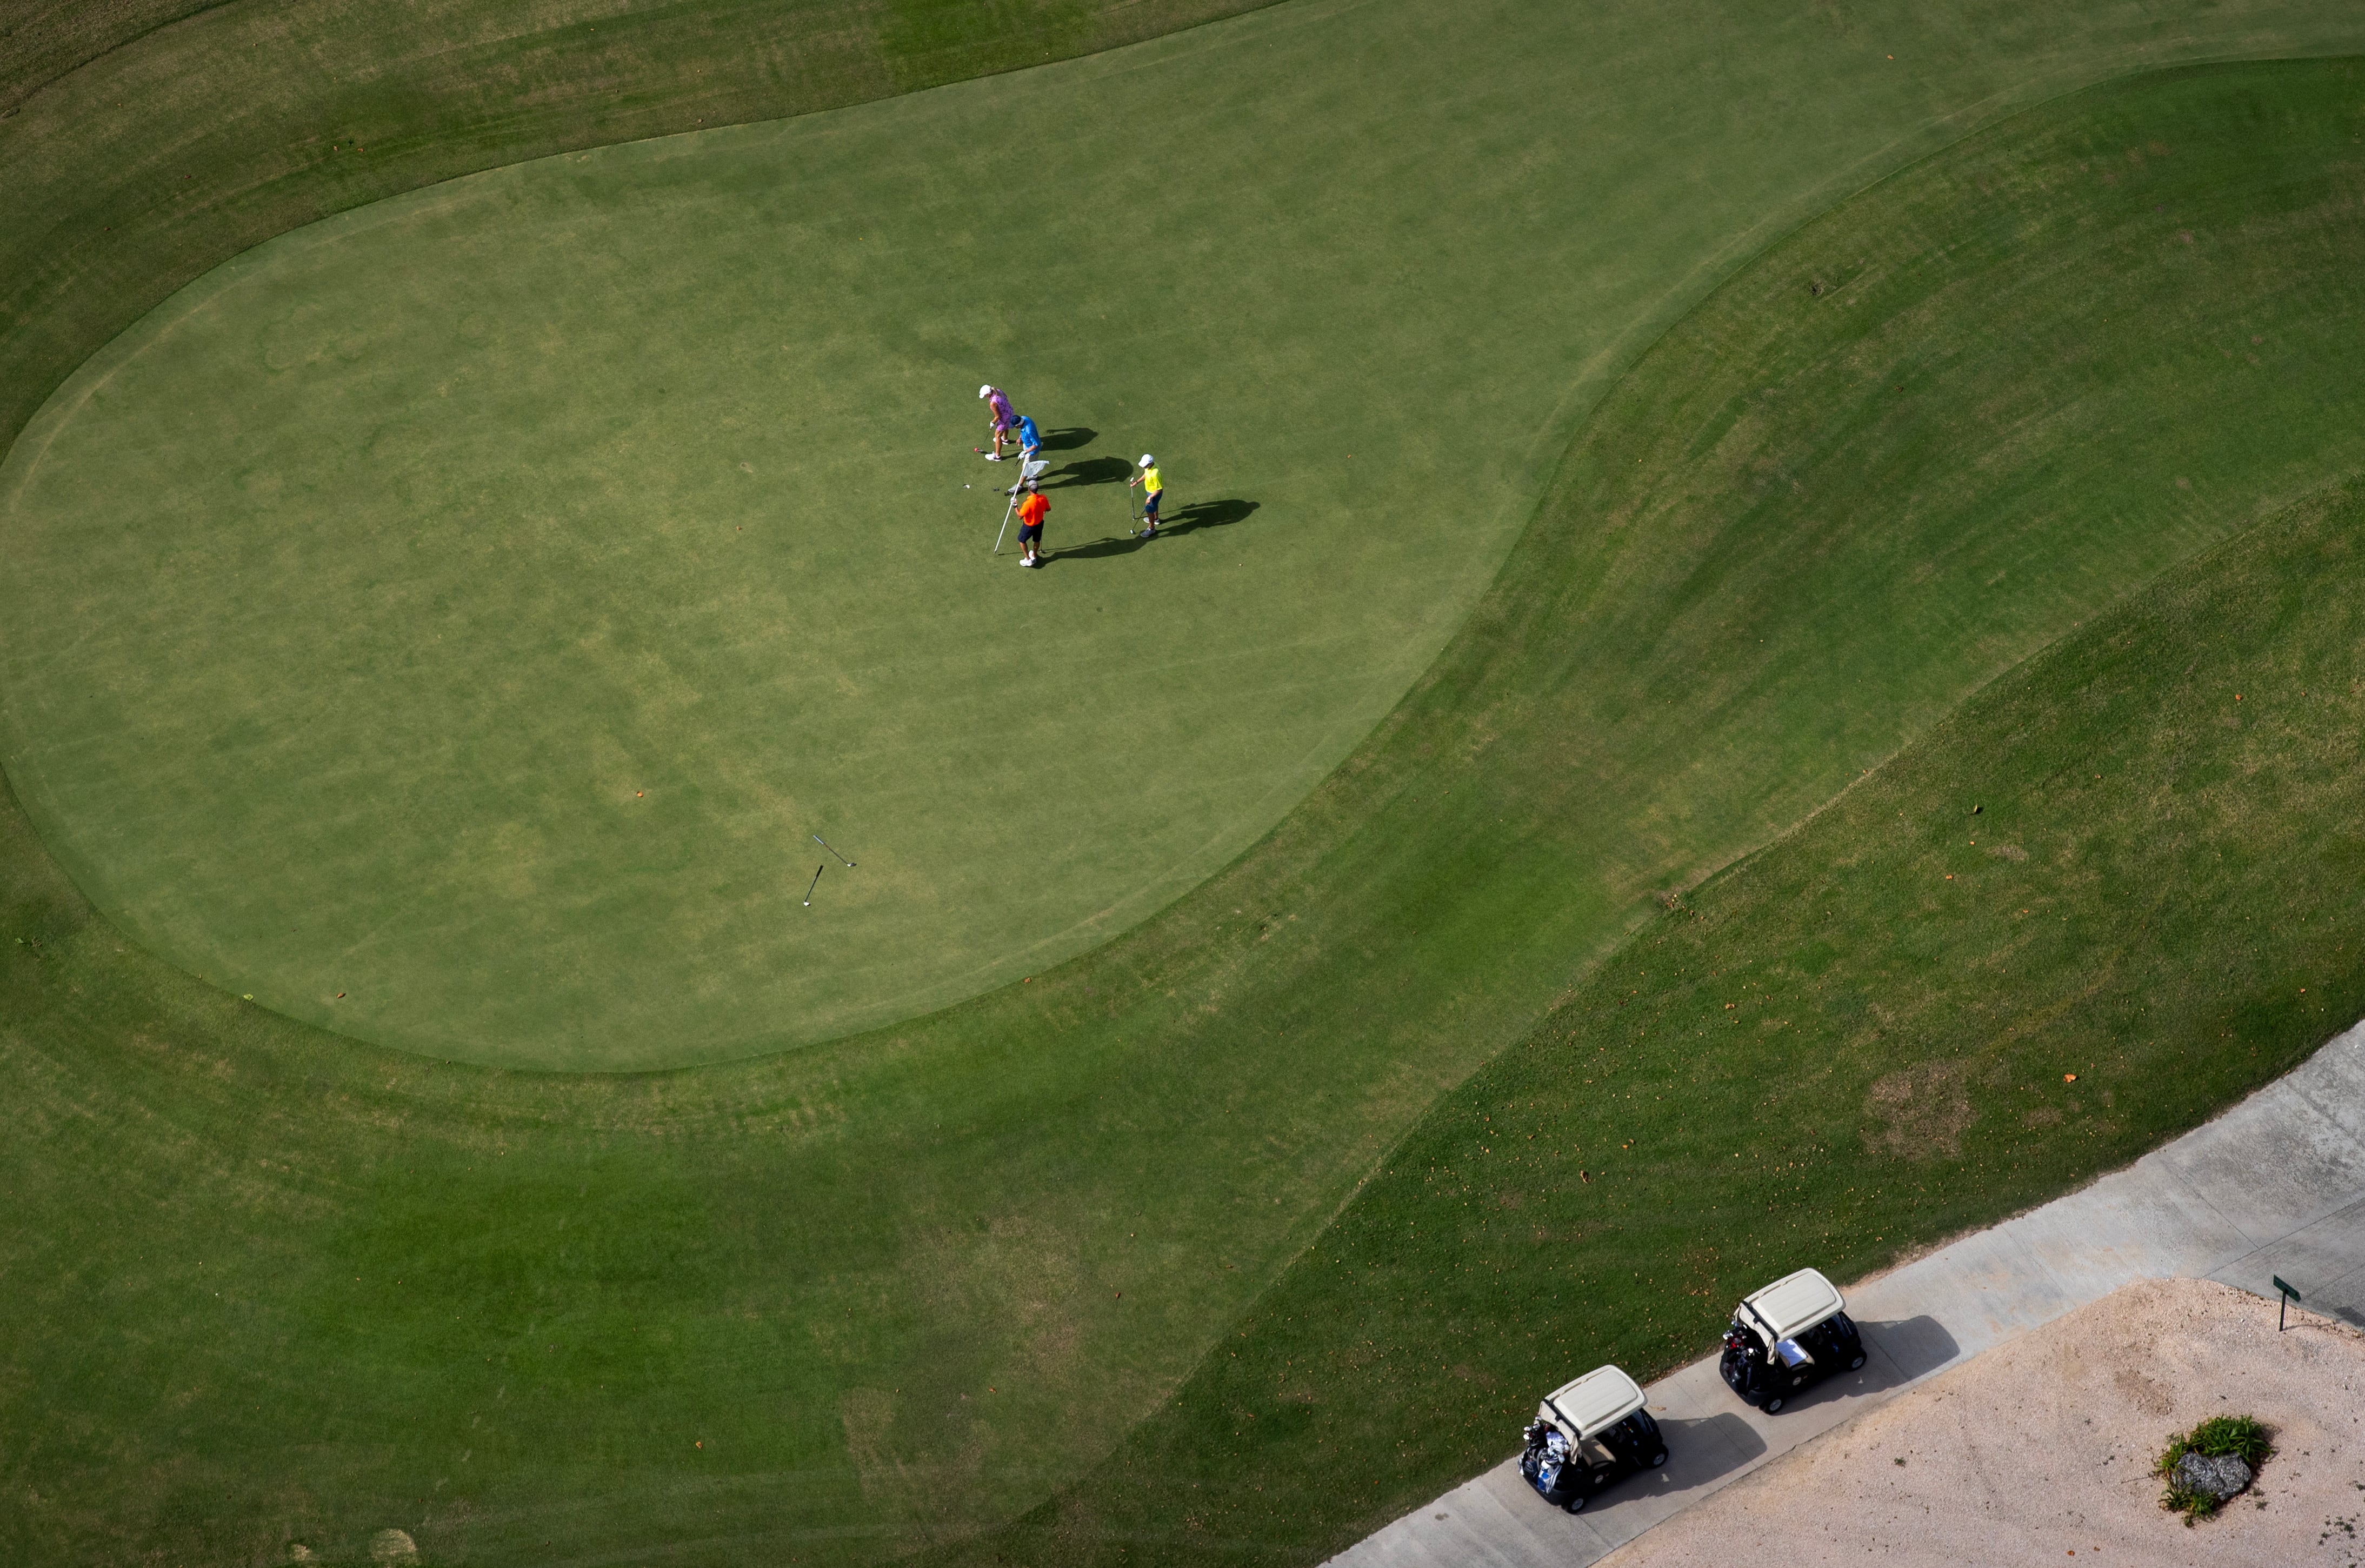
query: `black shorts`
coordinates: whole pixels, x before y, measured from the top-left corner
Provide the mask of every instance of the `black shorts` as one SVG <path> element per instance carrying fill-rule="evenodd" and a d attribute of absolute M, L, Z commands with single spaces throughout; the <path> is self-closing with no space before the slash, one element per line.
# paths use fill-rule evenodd
<path fill-rule="evenodd" d="M 1039 543 L 1041 539 L 1043 525 L 1039 523 L 1032 524 L 1022 524 L 1019 534 L 1019 539 L 1022 543 Z"/>

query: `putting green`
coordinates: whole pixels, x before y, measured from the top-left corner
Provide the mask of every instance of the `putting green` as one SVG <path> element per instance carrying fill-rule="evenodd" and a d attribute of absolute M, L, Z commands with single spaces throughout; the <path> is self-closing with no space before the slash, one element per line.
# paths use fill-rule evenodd
<path fill-rule="evenodd" d="M 1577 371 L 1646 301 L 1653 284 L 1561 286 L 1569 260 L 1607 243 L 1597 190 L 1538 175 L 1574 156 L 1583 116 L 1542 117 L 1512 137 L 1486 103 L 1357 92 L 1377 65 L 1413 74 L 1427 30 L 1393 24 L 1351 62 L 1328 29 L 1275 24 L 1227 50 L 1189 39 L 842 113 L 573 154 L 450 183 L 284 236 L 188 286 L 84 368 L 36 419 L 0 476 L 0 665 L 8 775 L 76 881 L 139 939 L 204 978 L 302 1020 L 440 1056 L 540 1068 L 641 1068 L 744 1055 L 890 1022 L 1043 969 L 1141 919 L 1239 852 L 1334 767 L 1429 661 L 1489 577 L 1540 489 Z M 1008 469 L 976 459 L 982 380 L 1003 382 L 1051 434 L 1051 567 L 992 554 Z M 1153 448 L 1168 478 L 1169 537 L 1131 541 L 1126 462 Z M 1547 66 L 1480 96 L 1547 93 Z"/>
<path fill-rule="evenodd" d="M 1090 59 L 814 117 L 574 153 L 450 182 L 285 235 L 193 283 L 88 364 L 45 406 L 0 469 L 0 760 L 58 858 L 116 923 L 186 970 L 301 1021 L 443 1057 L 546 1069 L 636 1069 L 742 1057 L 890 1023 L 1043 969 L 1140 920 L 1235 856 L 1345 757 L 1460 624 L 1530 511 L 1579 410 L 1709 274 L 1900 150 L 1818 134 L 1859 108 L 1800 110 L 1786 151 L 1706 119 L 1638 150 L 1621 103 L 1570 90 L 1571 71 L 1649 21 L 1552 13 L 1442 31 L 1417 6 L 1293 6 Z M 1007 472 L 970 456 L 989 378 L 1059 435 L 1049 571 L 988 554 L 1000 510 L 978 487 Z M 1151 449 L 1172 483 L 1175 536 L 1134 550 L 1114 468 Z M 1850 89 L 1934 142 L 1946 134 L 1921 76 L 1902 72 Z M 1638 168 L 1713 169 L 1739 196 L 1675 202 Z M 2092 70 L 2082 58 L 2031 67 L 2013 91 Z M 1786 65 L 1721 66 L 1766 93 Z"/>

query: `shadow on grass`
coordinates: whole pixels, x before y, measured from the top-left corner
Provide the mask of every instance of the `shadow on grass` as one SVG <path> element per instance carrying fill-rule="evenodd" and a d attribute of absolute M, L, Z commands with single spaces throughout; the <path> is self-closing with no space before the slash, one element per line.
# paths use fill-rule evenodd
<path fill-rule="evenodd" d="M 1161 540 L 1211 528 L 1227 526 L 1245 520 L 1260 508 L 1257 502 L 1236 498 L 1197 503 L 1179 510 L 1162 522 L 1158 532 Z M 1046 562 L 1095 560 L 1127 554 L 1145 547 L 1150 542 L 1136 534 L 1106 537 L 1090 543 L 1045 553 Z"/>
<path fill-rule="evenodd" d="M 1079 561 L 1095 560 L 1127 554 L 1145 547 L 1148 542 L 1138 536 L 1104 537 L 1089 544 L 1056 551 L 1047 551 L 1044 557 L 1047 562 Z"/>
<path fill-rule="evenodd" d="M 1040 450 L 1048 452 L 1071 451 L 1087 445 L 1097 437 L 1099 431 L 1086 427 L 1068 427 L 1058 429 L 1046 429 L 1041 431 Z M 1096 461 L 1112 462 L 1116 460 L 1108 459 Z"/>
<path fill-rule="evenodd" d="M 1123 482 L 1131 473 L 1131 465 L 1122 458 L 1107 456 L 1070 463 L 1044 477 L 1040 487 L 1047 489 Z"/>
<path fill-rule="evenodd" d="M 1178 536 L 1208 529 L 1228 526 L 1244 521 L 1259 509 L 1260 502 L 1232 498 L 1195 503 L 1174 512 L 1160 523 L 1160 535 Z"/>

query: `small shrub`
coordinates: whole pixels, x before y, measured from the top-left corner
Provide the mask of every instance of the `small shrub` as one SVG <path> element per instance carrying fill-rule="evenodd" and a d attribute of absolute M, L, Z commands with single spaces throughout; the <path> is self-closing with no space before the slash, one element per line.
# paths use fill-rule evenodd
<path fill-rule="evenodd" d="M 2169 1482 L 2161 1506 L 2184 1514 L 2187 1526 L 2219 1510 L 2223 1500 L 2208 1493 L 2187 1490 L 2177 1484 L 2174 1473 L 2178 1463 L 2188 1451 L 2208 1456 L 2230 1455 L 2241 1458 L 2255 1474 L 2274 1450 L 2266 1426 L 2247 1415 L 2215 1417 L 2198 1425 L 2191 1432 L 2172 1436 L 2153 1469 Z"/>

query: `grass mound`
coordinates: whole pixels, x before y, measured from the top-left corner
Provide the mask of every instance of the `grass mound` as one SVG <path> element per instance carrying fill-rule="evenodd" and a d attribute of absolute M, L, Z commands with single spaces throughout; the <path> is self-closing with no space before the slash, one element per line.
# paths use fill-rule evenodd
<path fill-rule="evenodd" d="M 2154 1465 L 2154 1473 L 2168 1479 L 2161 1506 L 2184 1515 L 2187 1525 L 2217 1513 L 2226 1500 L 2214 1493 L 2195 1490 L 2183 1484 L 2177 1475 L 2178 1463 L 2189 1453 L 2210 1457 L 2229 1456 L 2242 1460 L 2254 1474 L 2274 1451 L 2270 1431 L 2260 1422 L 2248 1415 L 2227 1415 L 2206 1419 L 2187 1433 L 2173 1435 Z"/>

